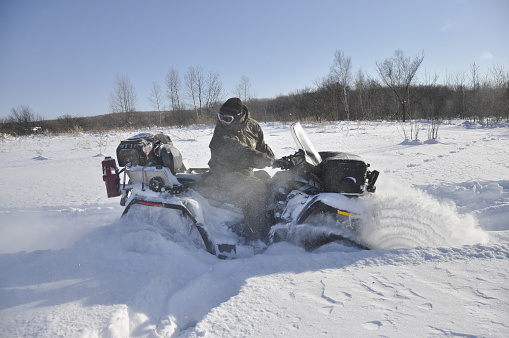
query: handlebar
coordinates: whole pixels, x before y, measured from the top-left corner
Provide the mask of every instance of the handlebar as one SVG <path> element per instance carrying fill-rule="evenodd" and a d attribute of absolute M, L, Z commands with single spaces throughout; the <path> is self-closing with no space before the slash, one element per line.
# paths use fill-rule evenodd
<path fill-rule="evenodd" d="M 300 165 L 306 161 L 304 150 L 300 149 L 295 154 L 287 156 L 285 156 L 279 159 L 276 159 L 273 164 L 273 168 L 280 168 L 284 170 L 288 170 Z"/>

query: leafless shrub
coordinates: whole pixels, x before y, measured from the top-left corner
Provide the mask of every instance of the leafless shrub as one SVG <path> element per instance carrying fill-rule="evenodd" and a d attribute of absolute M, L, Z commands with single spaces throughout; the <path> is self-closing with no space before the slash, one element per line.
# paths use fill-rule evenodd
<path fill-rule="evenodd" d="M 403 133 L 404 139 L 406 141 L 415 141 L 415 142 L 419 141 L 419 134 L 421 127 L 422 129 L 422 125 L 421 121 L 417 120 L 409 120 L 411 121 L 400 122 L 400 127 Z"/>
<path fill-rule="evenodd" d="M 11 109 L 11 115 L 6 119 L 4 128 L 14 134 L 19 135 L 26 135 L 34 133 L 34 128 L 41 127 L 37 125 L 43 120 L 35 114 L 29 106 L 25 105 L 20 105 Z"/>
<path fill-rule="evenodd" d="M 428 136 L 428 140 L 431 140 L 436 141 L 438 138 L 438 134 L 439 128 L 442 123 L 442 120 L 438 118 L 432 118 L 428 121 L 427 132 Z"/>

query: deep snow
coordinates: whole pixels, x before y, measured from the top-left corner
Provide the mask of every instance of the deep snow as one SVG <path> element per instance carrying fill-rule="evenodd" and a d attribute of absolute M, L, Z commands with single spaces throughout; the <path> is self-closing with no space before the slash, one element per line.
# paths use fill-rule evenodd
<path fill-rule="evenodd" d="M 147 210 L 148 216 L 119 219 L 122 209 L 117 198 L 108 200 L 101 174 L 103 154 L 114 155 L 118 141 L 141 131 L 94 134 L 5 138 L 0 144 L 0 337 L 83 337 L 312 336 L 326 335 L 351 337 L 388 336 L 392 337 L 425 336 L 509 337 L 509 156 L 507 151 L 509 127 L 484 128 L 457 120 L 440 126 L 438 142 L 404 142 L 401 124 L 392 122 L 303 124 L 316 149 L 346 151 L 359 154 L 381 173 L 376 193 L 364 202 L 377 217 L 364 230 L 365 239 L 380 249 L 363 251 L 333 243 L 311 253 L 288 243 L 277 243 L 258 255 L 244 249 L 241 259 L 222 261 L 190 244 L 168 241 L 159 230 L 158 221 L 168 216 Z M 164 129 L 191 164 L 197 167 L 205 167 L 209 157 L 208 143 L 214 130 L 209 126 Z M 267 142 L 279 157 L 295 151 L 288 124 L 262 124 Z"/>

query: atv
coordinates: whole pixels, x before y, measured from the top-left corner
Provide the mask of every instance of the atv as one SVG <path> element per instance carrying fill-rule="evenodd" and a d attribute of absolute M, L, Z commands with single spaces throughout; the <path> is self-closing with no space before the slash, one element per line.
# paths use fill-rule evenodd
<path fill-rule="evenodd" d="M 317 152 L 299 122 L 291 125 L 290 129 L 298 151 L 277 161 L 280 167 L 268 182 L 271 189 L 269 208 L 271 223 L 269 242 L 289 241 L 311 251 L 331 241 L 339 241 L 368 250 L 357 235 L 358 224 L 362 217 L 362 208 L 358 202 L 358 198 L 374 192 L 379 171 L 370 171 L 367 163 L 357 155 L 333 151 Z M 198 240 L 198 244 L 210 253 L 220 258 L 235 258 L 237 246 L 242 240 L 235 230 L 242 221 L 241 211 L 233 205 L 201 196 L 194 188 L 208 172 L 208 168 L 192 168 L 183 160 L 180 151 L 174 147 L 169 137 L 165 139 L 159 135 L 141 134 L 122 142 L 116 150 L 120 168 L 116 166 L 116 160 L 107 156 L 102 164 L 103 176 L 109 197 L 120 196 L 120 205 L 125 206 L 123 217 L 140 207 L 170 209 L 174 213 L 165 221 L 181 229 L 172 228 Z M 228 221 L 218 223 L 207 215 L 215 208 L 219 208 L 222 215 L 227 215 Z"/>

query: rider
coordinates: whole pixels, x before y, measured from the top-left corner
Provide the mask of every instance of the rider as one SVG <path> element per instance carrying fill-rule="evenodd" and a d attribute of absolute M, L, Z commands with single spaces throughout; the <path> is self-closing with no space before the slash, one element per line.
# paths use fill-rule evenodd
<path fill-rule="evenodd" d="M 204 184 L 216 192 L 213 196 L 225 202 L 230 202 L 240 207 L 244 213 L 244 227 L 240 231 L 242 235 L 249 239 L 265 239 L 270 225 L 266 216 L 266 204 L 268 191 L 267 180 L 270 176 L 264 171 L 254 171 L 253 168 L 262 169 L 277 163 L 274 153 L 264 140 L 263 132 L 258 122 L 249 116 L 249 111 L 239 98 L 229 98 L 221 107 L 217 115 L 217 121 L 209 147 L 211 152 L 211 157 L 209 163 L 210 173 L 205 179 Z"/>

